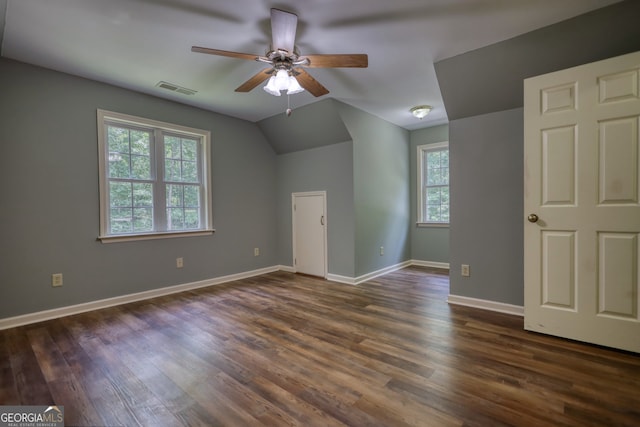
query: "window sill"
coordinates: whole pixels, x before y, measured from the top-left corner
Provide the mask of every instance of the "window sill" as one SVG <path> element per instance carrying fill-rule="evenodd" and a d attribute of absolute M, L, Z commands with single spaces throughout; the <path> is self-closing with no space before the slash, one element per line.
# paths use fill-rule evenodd
<path fill-rule="evenodd" d="M 421 222 L 417 222 L 416 225 L 419 228 L 449 228 L 450 224 L 451 223 L 445 223 Z"/>
<path fill-rule="evenodd" d="M 101 241 L 103 243 L 114 243 L 134 241 L 174 238 L 189 237 L 211 235 L 215 232 L 215 229 L 209 229 L 205 230 L 182 231 L 178 232 L 162 232 L 143 234 L 137 234 L 133 235 L 131 234 L 103 236 L 98 236 L 97 240 Z"/>

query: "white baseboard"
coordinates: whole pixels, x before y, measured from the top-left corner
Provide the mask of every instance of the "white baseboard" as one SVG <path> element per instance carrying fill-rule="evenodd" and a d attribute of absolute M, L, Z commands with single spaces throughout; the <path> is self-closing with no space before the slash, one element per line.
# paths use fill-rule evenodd
<path fill-rule="evenodd" d="M 327 274 L 327 280 L 352 285 L 357 285 L 390 272 L 405 268 L 412 265 L 443 269 L 449 270 L 449 263 L 438 262 L 418 260 L 410 260 L 401 263 L 354 278 L 355 277 L 344 276 L 333 274 Z"/>
<path fill-rule="evenodd" d="M 334 274 L 328 273 L 326 279 L 330 281 L 335 282 L 351 285 L 356 285 L 356 278 Z"/>
<path fill-rule="evenodd" d="M 419 260 L 411 260 L 410 262 L 412 266 L 413 265 L 426 267 L 442 269 L 450 270 L 450 265 L 449 263 L 441 262 L 427 261 Z"/>
<path fill-rule="evenodd" d="M 462 296 L 449 294 L 447 301 L 450 304 L 460 305 L 503 313 L 520 316 L 524 316 L 524 307 L 522 306 L 513 305 L 499 302 Z"/>
<path fill-rule="evenodd" d="M 405 268 L 411 265 L 411 261 L 407 261 L 400 263 L 360 276 L 354 278 L 346 276 L 342 276 L 333 274 L 327 274 L 327 280 L 346 284 L 357 285 L 385 274 Z"/>
<path fill-rule="evenodd" d="M 110 298 L 69 306 L 0 319 L 0 330 L 53 319 L 128 303 L 176 293 L 220 284 L 232 281 L 261 275 L 280 270 L 280 266 L 273 266 L 241 273 L 233 274 L 205 280 L 161 288 Z"/>
<path fill-rule="evenodd" d="M 148 299 L 225 283 L 261 275 L 277 271 L 296 272 L 293 266 L 278 265 L 260 269 L 194 282 L 172 286 L 94 301 L 6 318 L 0 320 L 0 330 L 30 324 L 62 317 Z M 410 260 L 381 269 L 358 277 L 351 277 L 332 274 L 327 274 L 327 280 L 352 285 L 357 285 L 385 274 L 405 268 L 411 265 L 416 265 L 437 268 L 448 269 L 450 264 L 444 263 L 414 260 Z M 523 307 L 492 301 L 454 295 L 449 295 L 448 300 L 449 304 L 456 304 L 521 316 L 525 315 Z"/>
<path fill-rule="evenodd" d="M 278 270 L 287 272 L 291 273 L 295 273 L 296 271 L 294 267 L 292 266 L 279 265 L 278 268 Z"/>

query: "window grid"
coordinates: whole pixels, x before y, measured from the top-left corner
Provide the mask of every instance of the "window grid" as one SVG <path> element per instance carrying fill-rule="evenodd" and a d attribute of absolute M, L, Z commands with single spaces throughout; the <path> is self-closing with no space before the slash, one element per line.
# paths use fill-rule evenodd
<path fill-rule="evenodd" d="M 420 199 L 419 223 L 444 224 L 448 224 L 450 219 L 449 178 L 449 156 L 448 145 L 446 142 L 418 147 L 420 156 L 420 184 L 421 192 L 419 193 Z"/>
<path fill-rule="evenodd" d="M 100 180 L 101 184 L 101 238 L 143 235 L 155 233 L 194 231 L 210 231 L 211 218 L 210 193 L 205 178 L 210 176 L 208 158 L 208 134 L 191 132 L 187 134 L 152 125 L 160 122 L 149 121 L 152 127 L 145 127 L 133 122 L 134 117 L 111 113 L 116 119 L 106 118 L 107 112 L 98 110 L 99 125 L 103 130 L 99 142 L 101 154 Z"/>
<path fill-rule="evenodd" d="M 153 231 L 153 170 L 152 163 L 153 141 L 153 131 L 111 124 L 107 126 L 108 173 L 109 179 L 109 234 L 138 233 Z"/>
<path fill-rule="evenodd" d="M 201 176 L 197 161 L 199 154 L 199 145 L 197 140 L 171 135 L 164 135 L 165 176 L 164 181 L 165 185 L 167 230 L 200 229 L 200 202 L 199 187 Z"/>

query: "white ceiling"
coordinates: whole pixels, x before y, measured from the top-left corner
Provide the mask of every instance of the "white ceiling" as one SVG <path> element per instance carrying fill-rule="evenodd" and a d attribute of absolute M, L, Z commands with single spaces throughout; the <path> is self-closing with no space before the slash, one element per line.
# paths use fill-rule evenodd
<path fill-rule="evenodd" d="M 299 107 L 330 96 L 410 130 L 447 122 L 447 118 L 433 66 L 434 62 L 525 33 L 619 1 L 617 0 L 268 0 L 6 0 L 6 15 L 1 50 L 2 56 L 162 97 L 255 122 L 282 112 L 287 108 L 287 96 L 273 97 L 259 87 L 248 93 L 235 93 L 234 89 L 265 66 L 256 62 L 190 52 L 192 45 L 263 55 L 270 43 L 269 9 L 273 6 L 299 15 L 296 43 L 301 54 L 367 53 L 370 66 L 366 69 L 309 69 L 310 74 L 330 90 L 330 94 L 318 99 L 306 92 L 291 96 L 292 108 Z M 198 91 L 192 96 L 178 94 L 154 86 L 161 80 Z M 409 114 L 409 108 L 420 104 L 434 105 L 432 113 L 420 122 Z"/>

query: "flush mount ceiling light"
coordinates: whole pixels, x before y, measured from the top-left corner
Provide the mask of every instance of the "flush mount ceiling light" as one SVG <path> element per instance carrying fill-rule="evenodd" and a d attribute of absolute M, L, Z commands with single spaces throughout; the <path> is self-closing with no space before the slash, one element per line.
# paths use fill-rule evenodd
<path fill-rule="evenodd" d="M 416 118 L 422 119 L 429 114 L 429 113 L 432 109 L 432 106 L 426 105 L 422 105 L 411 108 L 410 111 Z"/>

